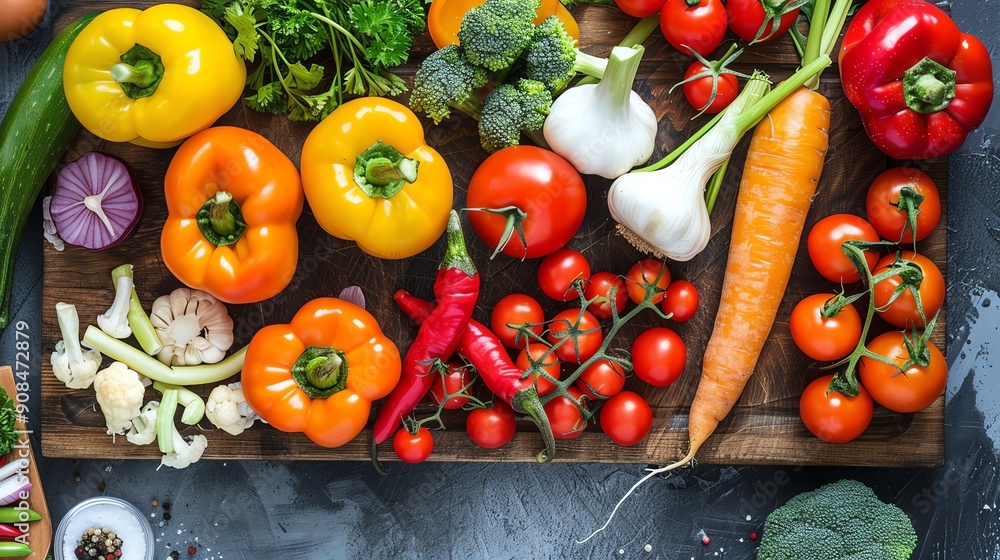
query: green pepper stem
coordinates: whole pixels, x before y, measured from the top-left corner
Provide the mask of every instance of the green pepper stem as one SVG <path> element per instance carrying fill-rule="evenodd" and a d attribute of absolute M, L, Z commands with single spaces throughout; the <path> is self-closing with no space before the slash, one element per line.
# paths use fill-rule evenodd
<path fill-rule="evenodd" d="M 458 214 L 455 210 L 451 210 L 449 216 L 446 232 L 447 240 L 447 245 L 445 255 L 440 266 L 441 269 L 450 268 L 456 268 L 462 270 L 470 277 L 474 276 L 477 272 L 475 265 L 467 251 L 463 232 L 460 219 Z"/>
<path fill-rule="evenodd" d="M 161 57 L 151 50 L 139 44 L 136 44 L 121 56 L 119 63 L 113 65 L 110 69 L 111 76 L 119 85 L 127 96 L 132 99 L 139 99 L 153 95 L 162 79 L 165 71 Z"/>
<path fill-rule="evenodd" d="M 112 66 L 110 70 L 113 79 L 120 84 L 126 83 L 135 85 L 141 88 L 149 87 L 157 78 L 155 75 L 152 63 L 145 61 L 140 61 L 134 66 L 124 63 L 118 63 Z"/>
<path fill-rule="evenodd" d="M 954 99 L 956 91 L 956 72 L 927 57 L 925 57 L 904 73 L 903 81 L 905 102 L 910 109 L 919 113 L 926 114 L 943 110 Z"/>
<path fill-rule="evenodd" d="M 311 398 L 326 398 L 346 388 L 348 369 L 345 355 L 341 351 L 331 347 L 323 347 L 309 346 L 302 353 L 291 368 L 292 377 L 303 391 Z"/>
<path fill-rule="evenodd" d="M 555 455 L 555 439 L 547 416 L 534 386 L 533 385 L 514 394 L 510 403 L 514 410 L 521 413 L 528 414 L 539 429 L 545 446 L 544 450 L 539 452 L 535 459 L 540 463 L 550 462 Z"/>
<path fill-rule="evenodd" d="M 400 151 L 379 140 L 359 155 L 355 162 L 354 175 L 355 183 L 371 198 L 390 198 L 399 192 L 408 183 L 417 182 L 419 161 L 405 157 Z"/>
<path fill-rule="evenodd" d="M 228 191 L 218 191 L 212 198 L 208 199 L 196 215 L 196 220 L 202 233 L 206 239 L 217 246 L 224 246 L 234 244 L 242 235 L 248 226 L 243 219 L 239 205 Z"/>

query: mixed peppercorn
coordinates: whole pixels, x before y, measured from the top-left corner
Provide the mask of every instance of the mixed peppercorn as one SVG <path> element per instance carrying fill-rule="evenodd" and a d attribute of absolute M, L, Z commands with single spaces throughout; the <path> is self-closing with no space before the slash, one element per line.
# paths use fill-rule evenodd
<path fill-rule="evenodd" d="M 78 560 L 91 560 L 95 559 L 114 560 L 121 558 L 122 554 L 121 548 L 123 543 L 120 537 L 109 528 L 89 528 L 82 535 L 75 550 L 75 554 Z"/>

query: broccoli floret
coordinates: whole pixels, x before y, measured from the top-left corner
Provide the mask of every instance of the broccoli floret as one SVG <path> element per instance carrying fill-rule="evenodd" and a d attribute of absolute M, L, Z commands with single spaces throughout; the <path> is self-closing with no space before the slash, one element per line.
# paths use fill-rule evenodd
<path fill-rule="evenodd" d="M 470 9 L 464 16 L 458 32 L 459 43 L 472 63 L 492 71 L 496 71 L 508 68 L 518 59 L 532 38 L 535 27 L 534 23 L 535 13 L 539 6 L 539 0 L 488 0 L 480 6 Z"/>
<path fill-rule="evenodd" d="M 482 146 L 490 153 L 506 147 L 519 144 L 522 130 L 537 130 L 541 128 L 552 104 L 552 96 L 548 89 L 540 82 L 522 79 L 517 85 L 503 84 L 494 89 L 486 98 L 479 121 L 479 133 Z"/>
<path fill-rule="evenodd" d="M 529 79 L 540 81 L 551 90 L 557 91 L 563 89 L 577 73 L 582 73 L 602 79 L 608 60 L 584 53 L 576 48 L 574 39 L 568 34 L 562 22 L 555 16 L 550 16 L 536 27 L 531 40 L 524 53 L 524 76 Z"/>
<path fill-rule="evenodd" d="M 454 107 L 473 115 L 478 114 L 480 101 L 473 91 L 486 84 L 487 74 L 484 69 L 472 65 L 459 47 L 452 45 L 448 45 L 428 56 L 419 67 L 415 75 L 414 84 L 409 103 L 411 109 L 423 112 L 436 123 L 450 116 L 450 108 Z"/>
<path fill-rule="evenodd" d="M 908 560 L 916 547 L 917 536 L 907 515 L 896 506 L 881 502 L 870 488 L 859 482 L 851 480 L 843 480 L 794 497 L 767 517 L 757 560 L 795 560 L 807 558 L 811 560 Z"/>

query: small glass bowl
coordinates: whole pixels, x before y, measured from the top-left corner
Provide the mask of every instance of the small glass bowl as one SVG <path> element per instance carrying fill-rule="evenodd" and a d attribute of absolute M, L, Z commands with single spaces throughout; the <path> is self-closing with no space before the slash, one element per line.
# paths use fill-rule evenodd
<path fill-rule="evenodd" d="M 71 541 L 69 550 L 74 550 L 80 536 L 89 527 L 106 527 L 118 530 L 124 528 L 128 518 L 134 518 L 139 532 L 143 533 L 138 539 L 145 539 L 146 560 L 154 560 L 154 537 L 152 528 L 143 513 L 132 504 L 119 498 L 100 496 L 82 501 L 68 511 L 59 524 L 53 539 L 55 560 L 75 560 L 75 554 L 66 557 L 67 540 Z M 130 534 L 128 539 L 124 533 L 119 533 L 126 547 L 137 538 Z M 127 560 L 131 560 L 135 555 L 131 554 Z"/>

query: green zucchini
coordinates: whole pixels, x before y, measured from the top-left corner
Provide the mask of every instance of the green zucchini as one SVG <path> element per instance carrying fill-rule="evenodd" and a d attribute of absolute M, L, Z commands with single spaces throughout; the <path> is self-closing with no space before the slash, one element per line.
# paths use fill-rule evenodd
<path fill-rule="evenodd" d="M 72 42 L 80 32 L 99 12 L 92 12 L 76 20 L 54 39 L 28 74 L 7 110 L 0 125 L 0 334 L 9 322 L 9 306 L 13 281 L 14 263 L 22 231 L 29 214 L 46 181 L 81 127 L 69 108 L 64 92 L 62 77 L 66 54 Z"/>

